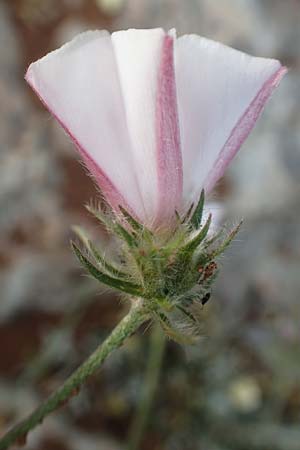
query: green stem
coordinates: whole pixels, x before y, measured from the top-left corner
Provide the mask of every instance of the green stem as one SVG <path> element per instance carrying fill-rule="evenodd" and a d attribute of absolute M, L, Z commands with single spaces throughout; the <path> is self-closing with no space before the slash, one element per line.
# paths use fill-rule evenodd
<path fill-rule="evenodd" d="M 24 443 L 26 439 L 27 434 L 38 425 L 41 424 L 45 417 L 59 407 L 67 403 L 70 398 L 77 394 L 80 387 L 99 367 L 112 352 L 123 344 L 125 340 L 137 330 L 140 325 L 148 319 L 148 315 L 145 313 L 141 300 L 131 308 L 127 315 L 123 318 L 106 339 L 91 355 L 64 383 L 61 387 L 57 390 L 43 403 L 25 419 L 17 424 L 0 439 L 0 450 L 8 449 L 13 443 Z"/>
<path fill-rule="evenodd" d="M 136 450 L 138 449 L 144 433 L 151 410 L 156 389 L 158 384 L 164 353 L 166 341 L 165 336 L 160 327 L 159 324 L 155 324 L 151 335 L 150 348 L 143 389 L 137 411 L 130 431 L 128 444 L 127 446 L 127 450 Z"/>

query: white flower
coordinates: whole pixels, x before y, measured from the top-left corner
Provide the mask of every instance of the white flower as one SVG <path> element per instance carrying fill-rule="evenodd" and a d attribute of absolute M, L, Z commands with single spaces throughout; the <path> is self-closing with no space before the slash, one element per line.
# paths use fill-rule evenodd
<path fill-rule="evenodd" d="M 169 224 L 174 216 L 175 209 L 182 212 L 188 209 L 191 203 L 196 203 L 203 188 L 208 192 L 213 188 L 253 127 L 263 107 L 287 70 L 277 60 L 253 57 L 218 43 L 196 35 L 188 35 L 176 38 L 174 31 L 166 33 L 162 29 L 118 31 L 111 35 L 105 31 L 95 31 L 83 33 L 67 44 L 31 65 L 25 78 L 75 142 L 83 159 L 111 206 L 117 210 L 120 204 L 133 213 L 141 222 L 152 228 Z"/>

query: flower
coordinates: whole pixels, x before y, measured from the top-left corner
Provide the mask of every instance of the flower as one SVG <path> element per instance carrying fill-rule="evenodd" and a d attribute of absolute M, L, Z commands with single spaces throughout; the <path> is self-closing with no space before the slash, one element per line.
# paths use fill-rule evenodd
<path fill-rule="evenodd" d="M 174 29 L 166 34 L 162 29 L 118 31 L 111 35 L 105 31 L 84 32 L 68 44 L 30 65 L 25 78 L 73 140 L 106 200 L 101 208 L 87 207 L 116 239 L 116 254 L 109 262 L 104 255 L 79 227 L 74 229 L 82 244 L 83 251 L 73 242 L 72 247 L 80 262 L 95 279 L 126 294 L 133 304 L 139 303 L 152 318 L 160 323 L 167 335 L 180 342 L 190 342 L 201 333 L 201 310 L 210 298 L 212 286 L 219 270 L 218 259 L 239 230 L 239 225 L 228 233 L 224 229 L 215 230 L 212 224 L 212 215 L 204 210 L 205 191 L 210 192 L 252 129 L 264 105 L 287 70 L 275 59 L 256 58 L 194 34 L 176 38 Z"/>
<path fill-rule="evenodd" d="M 174 29 L 167 33 L 159 29 L 119 31 L 111 34 L 105 31 L 90 31 L 83 33 L 62 47 L 30 65 L 25 78 L 45 105 L 60 123 L 75 143 L 85 163 L 109 204 L 115 211 L 121 205 L 142 223 L 152 229 L 166 226 L 175 218 L 175 211 L 183 213 L 198 200 L 201 190 L 210 192 L 252 129 L 266 102 L 287 70 L 277 60 L 253 57 L 221 44 L 196 35 L 187 35 L 177 38 Z"/>

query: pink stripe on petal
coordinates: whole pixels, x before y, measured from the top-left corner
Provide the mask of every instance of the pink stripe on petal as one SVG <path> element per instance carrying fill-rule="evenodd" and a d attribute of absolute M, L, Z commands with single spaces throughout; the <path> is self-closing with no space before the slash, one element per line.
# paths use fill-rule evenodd
<path fill-rule="evenodd" d="M 174 215 L 175 209 L 180 208 L 183 186 L 183 175 L 178 113 L 177 106 L 176 87 L 174 66 L 173 37 L 167 34 L 163 40 L 162 53 L 158 78 L 158 85 L 156 105 L 156 128 L 157 150 L 158 190 L 158 206 L 156 220 L 156 224 L 160 224 L 165 221 L 171 220 Z"/>
<path fill-rule="evenodd" d="M 255 124 L 267 101 L 270 97 L 275 89 L 279 84 L 281 80 L 287 71 L 287 67 L 280 67 L 264 84 L 237 123 L 226 142 L 219 155 L 213 167 L 207 176 L 203 186 L 207 193 L 212 190 L 216 183 L 223 175 L 227 167 L 236 154 L 239 149 L 248 136 Z"/>
<path fill-rule="evenodd" d="M 116 211 L 119 209 L 118 206 L 121 205 L 125 208 L 132 213 L 132 210 L 127 203 L 124 198 L 117 189 L 106 174 L 102 170 L 91 157 L 60 118 L 54 112 L 42 97 L 35 87 L 32 81 L 29 66 L 29 68 L 25 76 L 25 79 L 36 94 L 42 103 L 45 107 L 61 126 L 64 130 L 70 137 L 76 146 L 83 160 L 85 165 L 99 187 L 101 191 L 111 207 Z"/>
<path fill-rule="evenodd" d="M 123 197 L 105 173 L 102 170 L 95 162 L 80 145 L 72 135 L 68 131 L 65 127 L 63 127 L 70 136 L 76 145 L 85 165 L 99 187 L 102 193 L 109 204 L 115 211 L 119 210 L 119 205 L 123 206 L 125 209 L 133 215 L 136 216 Z M 61 122 L 59 123 L 63 126 Z"/>

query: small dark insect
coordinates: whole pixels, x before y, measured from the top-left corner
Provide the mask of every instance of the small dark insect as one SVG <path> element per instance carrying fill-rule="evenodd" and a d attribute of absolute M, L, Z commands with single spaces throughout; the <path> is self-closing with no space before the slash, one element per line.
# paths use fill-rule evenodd
<path fill-rule="evenodd" d="M 213 261 L 208 264 L 209 265 L 205 268 L 204 273 L 204 280 L 205 280 L 211 277 L 217 268 L 217 266 L 216 262 Z"/>
<path fill-rule="evenodd" d="M 211 296 L 211 293 L 207 293 L 201 300 L 202 305 L 205 305 L 209 300 Z"/>

